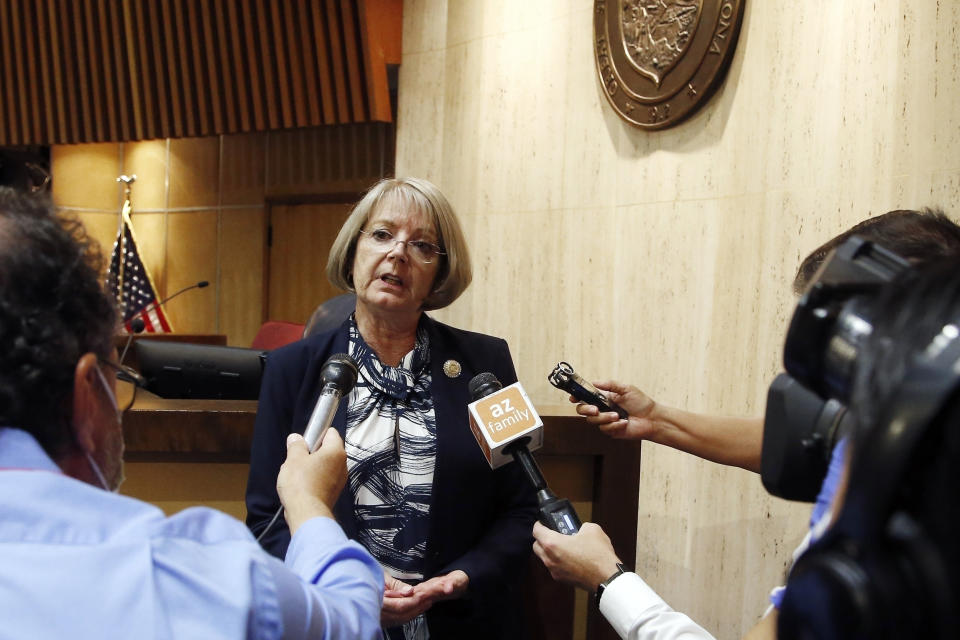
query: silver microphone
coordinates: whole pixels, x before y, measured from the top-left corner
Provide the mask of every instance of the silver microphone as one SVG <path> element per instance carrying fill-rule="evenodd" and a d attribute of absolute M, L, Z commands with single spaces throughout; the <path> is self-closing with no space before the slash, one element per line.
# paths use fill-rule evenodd
<path fill-rule="evenodd" d="M 330 356 L 325 362 L 321 371 L 321 382 L 322 386 L 320 395 L 309 419 L 303 435 L 309 451 L 313 453 L 319 445 L 325 432 L 330 426 L 336 413 L 341 398 L 352 390 L 357 381 L 358 369 L 356 362 L 348 354 L 340 353 Z"/>
<path fill-rule="evenodd" d="M 320 395 L 308 421 L 303 436 L 310 453 L 314 453 L 322 441 L 324 433 L 331 425 L 342 397 L 351 391 L 355 385 L 358 377 L 358 367 L 354 359 L 345 353 L 338 353 L 330 356 L 325 362 L 321 371 L 321 390 Z M 259 543 L 271 529 L 283 511 L 282 504 L 268 524 L 256 538 Z"/>

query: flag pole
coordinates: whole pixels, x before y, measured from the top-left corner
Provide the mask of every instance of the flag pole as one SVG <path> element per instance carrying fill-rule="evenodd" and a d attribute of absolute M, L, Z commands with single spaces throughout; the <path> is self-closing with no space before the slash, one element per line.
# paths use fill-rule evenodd
<path fill-rule="evenodd" d="M 123 232 L 125 225 L 129 223 L 130 213 L 132 209 L 131 200 L 131 184 L 137 180 L 136 174 L 124 175 L 117 177 L 116 182 L 124 184 L 124 201 L 121 209 L 119 225 L 120 249 L 118 265 L 119 270 L 117 276 L 119 285 L 116 293 L 117 303 L 120 308 L 125 308 L 122 300 L 123 280 L 123 273 L 126 254 L 126 234 Z"/>

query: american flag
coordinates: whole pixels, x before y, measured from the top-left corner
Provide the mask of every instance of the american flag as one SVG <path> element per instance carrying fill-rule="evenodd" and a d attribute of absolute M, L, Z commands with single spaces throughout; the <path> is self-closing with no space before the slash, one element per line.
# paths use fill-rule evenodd
<path fill-rule="evenodd" d="M 162 333 L 172 332 L 172 328 L 162 308 L 157 303 L 158 298 L 150 276 L 140 257 L 129 216 L 130 210 L 130 201 L 126 200 L 121 215 L 121 222 L 112 251 L 111 260 L 108 273 L 108 287 L 118 301 L 126 330 L 132 334 L 131 321 L 138 316 L 144 321 L 144 331 Z"/>

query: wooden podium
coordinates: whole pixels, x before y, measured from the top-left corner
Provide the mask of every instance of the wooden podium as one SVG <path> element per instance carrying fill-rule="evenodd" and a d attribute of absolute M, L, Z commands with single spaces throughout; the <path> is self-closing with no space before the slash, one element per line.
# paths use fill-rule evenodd
<path fill-rule="evenodd" d="M 585 500 L 591 512 L 590 520 L 599 523 L 608 534 L 619 556 L 631 566 L 635 557 L 640 465 L 640 442 L 609 439 L 564 407 L 568 415 L 543 415 L 545 434 L 543 447 L 534 453 L 555 493 L 570 498 L 580 510 Z M 126 460 L 133 462 L 248 462 L 257 402 L 228 400 L 168 400 L 140 390 L 134 405 L 125 416 Z M 577 608 L 574 589 L 554 582 L 538 559 L 531 557 L 528 585 L 523 589 L 528 620 L 528 637 L 537 640 L 573 638 L 575 625 L 586 617 L 586 638 L 615 640 L 617 636 L 595 608 L 591 596 L 584 607 L 582 594 Z M 585 489 L 569 488 L 580 496 L 565 493 L 570 475 L 585 476 Z"/>

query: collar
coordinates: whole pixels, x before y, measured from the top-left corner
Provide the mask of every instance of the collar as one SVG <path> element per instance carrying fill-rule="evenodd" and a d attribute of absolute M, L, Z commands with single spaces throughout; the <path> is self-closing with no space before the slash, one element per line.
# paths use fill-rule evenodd
<path fill-rule="evenodd" d="M 399 366 L 395 367 L 383 364 L 358 331 L 354 317 L 352 314 L 349 320 L 349 352 L 357 362 L 360 374 L 369 385 L 380 392 L 401 401 L 406 401 L 415 390 L 417 381 L 428 371 L 427 367 L 430 357 L 429 338 L 422 315 L 417 328 L 414 348 L 404 356 Z"/>
<path fill-rule="evenodd" d="M 0 471 L 13 469 L 49 471 L 58 473 L 62 473 L 59 467 L 42 448 L 33 435 L 21 429 L 12 427 L 0 427 Z"/>

